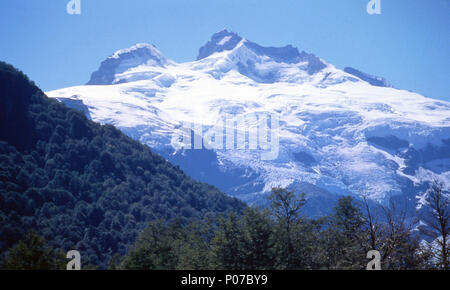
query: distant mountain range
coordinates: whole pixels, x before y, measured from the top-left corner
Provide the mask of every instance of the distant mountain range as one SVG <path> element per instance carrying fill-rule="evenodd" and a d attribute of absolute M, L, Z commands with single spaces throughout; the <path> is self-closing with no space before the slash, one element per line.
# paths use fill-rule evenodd
<path fill-rule="evenodd" d="M 306 209 L 307 215 L 314 216 L 326 214 L 340 195 L 365 196 L 374 201 L 384 203 L 390 197 L 406 199 L 413 209 L 428 183 L 435 178 L 450 186 L 450 103 L 431 99 L 412 92 L 393 88 L 384 78 L 369 75 L 351 67 L 341 70 L 313 54 L 301 51 L 289 45 L 284 47 L 264 47 L 248 40 L 233 32 L 223 30 L 213 35 L 199 51 L 197 61 L 177 63 L 167 58 L 152 44 L 139 44 L 116 52 L 102 63 L 86 85 L 66 88 L 47 92 L 49 96 L 83 112 L 94 121 L 114 125 L 133 138 L 146 144 L 195 178 L 213 184 L 228 194 L 239 198 L 251 204 L 260 204 L 273 186 L 290 187 L 298 192 L 305 191 L 309 200 Z M 260 154 L 265 148 L 237 150 L 200 150 L 174 149 L 171 138 L 180 132 L 183 123 L 201 124 L 206 132 L 229 117 L 245 117 L 253 114 L 275 115 L 279 117 L 279 154 L 275 160 L 262 160 Z"/>

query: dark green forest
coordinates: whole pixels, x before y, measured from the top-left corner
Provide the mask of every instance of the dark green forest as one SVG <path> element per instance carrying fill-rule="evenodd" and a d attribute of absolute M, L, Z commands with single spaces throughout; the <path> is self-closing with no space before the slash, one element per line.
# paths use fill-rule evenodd
<path fill-rule="evenodd" d="M 7 249 L 15 245 L 20 240 L 26 240 L 27 233 L 32 230 L 56 248 L 64 251 L 76 249 L 83 253 L 83 260 L 89 264 L 105 268 L 112 254 L 124 254 L 149 221 L 159 219 L 171 220 L 177 216 L 184 225 L 192 220 L 205 218 L 230 211 L 241 211 L 246 207 L 243 203 L 227 196 L 212 186 L 195 181 L 145 146 L 131 139 L 110 125 L 99 125 L 87 119 L 82 113 L 66 107 L 57 101 L 50 99 L 24 74 L 6 63 L 0 63 L 0 252 L 4 256 Z"/>

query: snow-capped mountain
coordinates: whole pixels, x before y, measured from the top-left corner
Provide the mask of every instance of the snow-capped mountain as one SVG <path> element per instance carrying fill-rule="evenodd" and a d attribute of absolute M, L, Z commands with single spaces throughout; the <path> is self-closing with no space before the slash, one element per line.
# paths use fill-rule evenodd
<path fill-rule="evenodd" d="M 148 67 L 163 67 L 171 62 L 163 56 L 157 49 L 155 46 L 148 44 L 143 44 L 141 43 L 127 49 L 120 50 L 116 52 L 101 63 L 99 70 L 93 73 L 90 80 L 87 84 L 90 85 L 106 85 L 129 81 L 129 80 L 120 78 L 121 74 L 132 68 L 142 65 L 146 65 Z M 151 71 L 149 75 L 142 76 L 142 77 L 151 78 L 152 76 Z"/>
<path fill-rule="evenodd" d="M 95 121 L 113 124 L 132 137 L 145 143 L 196 178 L 215 185 L 227 193 L 251 203 L 260 203 L 273 186 L 288 186 L 297 191 L 305 191 L 309 196 L 308 211 L 312 215 L 325 213 L 338 195 L 366 196 L 375 201 L 383 202 L 390 196 L 406 197 L 415 205 L 417 195 L 424 191 L 427 181 L 437 178 L 450 185 L 450 103 L 431 99 L 412 92 L 392 88 L 386 80 L 351 69 L 341 70 L 312 54 L 301 52 L 291 46 L 278 48 L 261 46 L 224 29 L 213 35 L 210 41 L 200 48 L 197 60 L 179 64 L 168 59 L 152 45 L 140 44 L 115 53 L 102 63 L 98 71 L 93 73 L 88 85 L 72 87 L 52 91 L 47 94 L 83 111 Z M 252 150 L 247 147 L 239 150 L 204 149 L 200 150 L 173 149 L 173 136 L 183 131 L 182 124 L 201 124 L 206 134 L 220 123 L 226 124 L 226 118 L 251 116 L 255 114 L 276 115 L 279 119 L 279 151 L 275 160 L 263 160 L 260 154 L 264 149 Z"/>

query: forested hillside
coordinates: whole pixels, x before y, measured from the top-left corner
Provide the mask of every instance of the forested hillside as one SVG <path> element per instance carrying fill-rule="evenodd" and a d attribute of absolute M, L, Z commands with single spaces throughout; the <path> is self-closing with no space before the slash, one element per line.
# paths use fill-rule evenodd
<path fill-rule="evenodd" d="M 241 202 L 227 196 L 212 186 L 194 181 L 147 147 L 129 138 L 110 125 L 103 126 L 88 120 L 83 114 L 46 97 L 40 89 L 23 74 L 10 65 L 0 62 L 0 253 L 4 254 L 7 249 L 15 245 L 30 230 L 34 230 L 55 248 L 65 250 L 77 249 L 82 253 L 84 262 L 104 267 L 113 253 L 124 254 L 148 221 L 162 218 L 168 220 L 178 216 L 182 223 L 231 211 L 242 211 L 246 206 Z"/>

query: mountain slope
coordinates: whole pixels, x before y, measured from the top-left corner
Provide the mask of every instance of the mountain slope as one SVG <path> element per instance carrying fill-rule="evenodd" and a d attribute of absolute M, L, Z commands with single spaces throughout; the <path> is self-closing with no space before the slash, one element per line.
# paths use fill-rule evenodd
<path fill-rule="evenodd" d="M 83 114 L 47 97 L 24 75 L 9 65 L 0 62 L 0 254 L 12 246 L 30 229 L 34 229 L 55 247 L 66 250 L 75 249 L 81 251 L 83 263 L 104 267 L 111 255 L 117 253 L 124 254 L 148 221 L 161 218 L 170 219 L 178 216 L 184 221 L 230 211 L 239 211 L 246 207 L 243 203 L 227 196 L 212 186 L 194 181 L 147 147 L 128 137 L 110 125 L 103 126 L 88 120 Z"/>
<path fill-rule="evenodd" d="M 388 87 L 387 81 L 352 70 L 348 73 L 311 54 L 299 51 L 291 46 L 277 48 L 260 46 L 224 29 L 217 33 L 200 49 L 198 60 L 185 63 L 171 63 L 163 67 L 153 64 L 136 66 L 114 76 L 123 83 L 98 86 L 79 86 L 48 92 L 49 97 L 82 102 L 93 120 L 114 125 L 130 136 L 147 144 L 186 170 L 188 174 L 205 181 L 210 181 L 227 193 L 251 203 L 261 203 L 265 194 L 274 186 L 309 188 L 319 188 L 320 194 L 310 194 L 310 198 L 329 195 L 321 201 L 335 200 L 335 195 L 349 194 L 359 197 L 366 196 L 377 202 L 384 202 L 391 196 L 405 197 L 414 205 L 416 195 L 423 191 L 429 181 L 436 178 L 450 185 L 450 103 L 427 98 L 415 93 Z M 260 146 L 258 150 L 250 150 L 247 137 L 246 150 L 192 150 L 173 148 L 172 137 L 179 135 L 185 125 L 191 123 L 203 126 L 203 137 L 212 132 L 214 127 L 232 118 L 250 117 L 256 114 L 277 116 L 279 120 L 279 154 L 275 160 L 262 160 L 261 153 L 266 151 Z M 383 86 L 371 85 L 374 80 L 383 81 Z M 244 133 L 248 129 L 243 125 L 236 130 Z"/>

